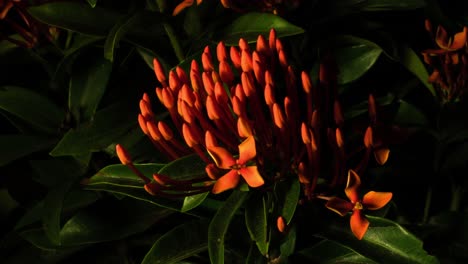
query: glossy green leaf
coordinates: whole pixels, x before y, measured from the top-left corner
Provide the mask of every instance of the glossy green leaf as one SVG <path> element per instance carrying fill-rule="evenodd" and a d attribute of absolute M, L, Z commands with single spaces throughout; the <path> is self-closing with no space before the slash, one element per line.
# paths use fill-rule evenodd
<path fill-rule="evenodd" d="M 64 183 L 63 185 L 57 186 L 53 189 L 49 191 L 44 200 L 44 205 L 42 213 L 42 218 L 44 230 L 47 236 L 53 244 L 57 245 L 61 245 L 60 236 L 61 223 L 60 223 L 64 198 L 69 189 L 71 184 Z"/>
<path fill-rule="evenodd" d="M 228 45 L 238 45 L 239 38 L 243 38 L 249 42 L 257 41 L 258 35 L 263 35 L 267 37 L 271 29 L 275 28 L 278 37 L 283 37 L 301 34 L 305 31 L 301 28 L 292 24 L 279 16 L 267 13 L 248 13 L 241 16 L 235 20 L 223 30 L 222 40 Z"/>
<path fill-rule="evenodd" d="M 207 248 L 207 231 L 209 222 L 204 219 L 194 221 L 183 224 L 169 231 L 156 241 L 150 250 L 143 259 L 142 264 L 158 264 L 156 263 L 164 264 L 177 263 L 182 260 L 206 250 Z"/>
<path fill-rule="evenodd" d="M 122 15 L 111 10 L 98 7 L 93 8 L 87 4 L 78 2 L 53 2 L 28 8 L 28 12 L 35 18 L 44 23 L 69 30 L 91 35 L 105 36 Z"/>
<path fill-rule="evenodd" d="M 133 173 L 133 171 L 126 166 L 121 164 L 116 164 L 114 165 L 110 165 L 104 168 L 99 171 L 86 182 L 86 186 L 90 186 L 97 185 L 104 186 L 113 185 L 126 187 L 131 188 L 140 188 L 145 184 L 142 180 Z M 152 179 L 152 175 L 166 165 L 164 164 L 158 164 L 150 163 L 148 164 L 135 164 L 135 167 L 145 175 L 148 179 Z"/>
<path fill-rule="evenodd" d="M 140 17 L 140 14 L 134 14 L 134 15 L 122 18 L 113 26 L 106 39 L 104 46 L 104 57 L 112 62 L 114 57 L 115 50 L 120 40 L 128 31 L 135 23 Z"/>
<path fill-rule="evenodd" d="M 378 45 L 368 40 L 352 36 L 341 36 L 333 39 L 333 43 L 339 43 L 340 46 L 336 47 L 333 54 L 339 69 L 338 82 L 341 84 L 346 84 L 354 81 L 358 79 L 368 71 L 374 64 L 382 53 L 383 51 Z"/>
<path fill-rule="evenodd" d="M 113 194 L 117 197 L 122 197 L 126 196 L 136 200 L 142 201 L 164 208 L 179 211 L 182 206 L 183 200 L 179 199 L 166 199 L 153 196 L 144 190 L 143 185 L 139 188 L 135 187 L 122 186 L 118 185 L 92 185 L 83 187 L 87 190 L 108 192 Z"/>
<path fill-rule="evenodd" d="M 204 192 L 206 193 L 203 193 L 195 195 L 185 197 L 184 200 L 181 210 L 181 212 L 186 212 L 194 208 L 195 208 L 204 202 L 204 201 L 209 194 L 209 192 Z"/>
<path fill-rule="evenodd" d="M 125 105 L 119 104 L 115 104 L 97 112 L 93 121 L 88 124 L 84 124 L 78 129 L 72 129 L 68 131 L 54 149 L 49 153 L 53 156 L 78 155 L 81 155 L 102 150 L 114 142 L 130 130 L 136 123 L 134 113 L 128 110 Z"/>
<path fill-rule="evenodd" d="M 193 154 L 188 156 L 180 158 L 167 164 L 158 171 L 159 174 L 165 175 L 170 177 L 174 179 L 183 180 L 191 179 L 206 176 L 205 168 L 207 164 L 196 154 Z"/>
<path fill-rule="evenodd" d="M 295 224 L 294 226 L 293 224 L 288 231 L 288 232 L 285 237 L 280 246 L 280 250 L 282 258 L 286 258 L 293 254 L 295 250 L 297 233 Z"/>
<path fill-rule="evenodd" d="M 429 75 L 423 63 L 418 55 L 410 48 L 406 46 L 402 46 L 399 51 L 399 59 L 401 64 L 409 71 L 418 78 L 421 82 L 429 91 L 433 96 L 437 96 L 435 90 L 433 86 L 429 81 Z"/>
<path fill-rule="evenodd" d="M 2 150 L 0 153 L 0 166 L 3 166 L 15 160 L 26 156 L 32 153 L 43 150 L 47 149 L 52 146 L 57 140 L 41 136 L 25 135 L 0 135 L 0 146 L 2 146 Z"/>
<path fill-rule="evenodd" d="M 105 167 L 88 180 L 84 186 L 86 190 L 102 191 L 127 196 L 137 200 L 143 201 L 166 208 L 174 210 L 179 210 L 183 207 L 181 199 L 173 200 L 163 199 L 149 194 L 143 189 L 144 182 L 139 178 L 127 167 L 118 163 L 117 165 L 112 165 Z M 136 164 L 135 166 L 147 177 L 151 180 L 152 174 L 164 167 L 164 164 Z"/>
<path fill-rule="evenodd" d="M 35 128 L 41 131 L 53 134 L 57 133 L 64 116 L 64 111 L 63 111 L 47 98 L 35 92 L 24 88 L 12 86 L 4 86 L 0 88 L 0 109 L 9 113 L 23 120 Z"/>
<path fill-rule="evenodd" d="M 121 164 L 114 164 L 106 167 L 97 172 L 93 177 L 89 178 L 86 184 L 87 186 L 98 185 L 112 185 L 125 186 L 131 188 L 139 188 L 145 183 L 133 173 L 133 171 L 126 166 Z M 163 167 L 165 166 L 165 164 L 151 163 L 146 164 L 135 164 L 135 167 L 149 179 L 152 179 L 152 175 Z"/>
<path fill-rule="evenodd" d="M 276 185 L 275 190 L 276 195 L 278 198 L 278 205 L 281 209 L 280 213 L 288 225 L 290 223 L 294 215 L 299 199 L 300 192 L 301 188 L 298 179 L 294 179 L 292 180 L 288 180 L 280 182 Z"/>
<path fill-rule="evenodd" d="M 400 103 L 397 113 L 395 117 L 395 123 L 400 124 L 398 125 L 413 126 L 423 126 L 427 125 L 428 121 L 427 118 L 421 110 L 420 110 L 415 106 L 405 101 L 401 100 Z"/>
<path fill-rule="evenodd" d="M 324 240 L 320 242 L 309 248 L 303 249 L 297 253 L 302 256 L 309 261 L 313 263 L 330 264 L 341 263 L 358 264 L 362 263 L 375 264 L 379 263 L 365 257 L 356 252 L 351 249 L 340 244 L 340 243 L 329 240 Z"/>
<path fill-rule="evenodd" d="M 77 162 L 70 158 L 58 158 L 60 159 L 55 159 L 36 161 L 32 161 L 31 164 L 41 177 L 43 182 L 47 182 L 49 187 L 49 191 L 43 200 L 42 219 L 44 230 L 47 236 L 53 244 L 60 245 L 60 235 L 61 223 L 60 223 L 64 201 L 71 187 L 79 176 L 81 176 L 86 170 Z"/>
<path fill-rule="evenodd" d="M 361 241 L 357 240 L 350 230 L 349 225 L 349 218 L 344 217 L 333 223 L 329 223 L 323 233 L 324 237 L 335 241 L 339 241 L 343 245 L 368 258 L 379 263 L 417 263 L 426 264 L 439 263 L 435 257 L 429 255 L 422 247 L 422 241 L 396 223 L 392 221 L 382 218 L 368 216 L 370 223 L 370 227 Z"/>
<path fill-rule="evenodd" d="M 83 122 L 92 120 L 101 99 L 106 90 L 112 69 L 112 63 L 101 57 L 97 57 L 91 60 L 87 59 L 85 66 L 77 61 L 74 65 L 70 82 L 69 95 L 68 102 L 69 108 L 74 117 L 77 122 Z"/>
<path fill-rule="evenodd" d="M 63 247 L 77 246 L 121 239 L 137 233 L 143 232 L 156 222 L 170 215 L 173 211 L 155 206 L 151 204 L 140 202 L 130 199 L 125 199 L 118 201 L 108 201 L 104 204 L 88 208 L 76 214 L 65 223 L 60 233 L 61 242 Z M 33 229 L 21 232 L 21 236 L 27 240 L 40 248 L 52 249 L 57 248 L 44 240 L 44 234 L 42 229 Z"/>
<path fill-rule="evenodd" d="M 225 203 L 216 213 L 213 217 L 210 223 L 208 230 L 208 247 L 211 263 L 216 264 L 220 264 L 224 263 L 224 241 L 227 230 L 232 219 L 236 212 L 242 205 L 248 194 L 248 192 L 242 192 L 238 190 L 234 190 Z"/>
<path fill-rule="evenodd" d="M 268 251 L 269 244 L 268 237 L 268 212 L 265 197 L 261 194 L 254 194 L 249 197 L 247 204 L 246 202 L 245 220 L 247 228 L 252 240 L 256 242 L 258 248 L 262 255 L 267 255 Z"/>

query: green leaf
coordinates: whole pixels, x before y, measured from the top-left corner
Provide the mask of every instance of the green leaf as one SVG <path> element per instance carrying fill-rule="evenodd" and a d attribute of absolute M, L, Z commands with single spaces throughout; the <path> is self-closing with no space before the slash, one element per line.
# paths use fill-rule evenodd
<path fill-rule="evenodd" d="M 328 223 L 323 234 L 326 238 L 339 242 L 345 246 L 350 248 L 356 252 L 378 263 L 417 263 L 426 264 L 439 263 L 436 258 L 427 254 L 422 247 L 423 242 L 395 222 L 382 218 L 367 216 L 370 222 L 370 226 L 362 241 L 357 240 L 350 230 L 349 225 L 349 218 L 345 217 L 334 223 Z"/>
<path fill-rule="evenodd" d="M 125 187 L 130 188 L 141 188 L 145 183 L 138 177 L 127 166 L 120 164 L 116 164 L 114 165 L 110 165 L 104 168 L 99 171 L 86 182 L 86 186 L 100 185 L 101 186 L 112 186 L 112 185 Z M 153 174 L 166 165 L 164 164 L 158 164 L 151 163 L 147 164 L 135 164 L 135 167 L 145 175 L 149 179 L 151 179 Z"/>
<path fill-rule="evenodd" d="M 63 111 L 47 98 L 30 90 L 24 88 L 12 86 L 4 86 L 0 88 L 0 109 L 5 111 L 25 121 L 36 129 L 52 134 L 56 134 L 64 117 L 64 111 Z"/>
<path fill-rule="evenodd" d="M 60 231 L 61 227 L 60 223 L 63 205 L 66 196 L 75 180 L 85 172 L 85 169 L 74 160 L 69 158 L 63 158 L 59 159 L 54 159 L 31 162 L 36 171 L 40 174 L 42 179 L 49 179 L 48 182 L 50 187 L 48 192 L 44 199 L 43 203 L 42 218 L 44 230 L 47 236 L 53 244 L 60 245 Z"/>
<path fill-rule="evenodd" d="M 114 51 L 120 40 L 128 31 L 135 23 L 141 17 L 138 13 L 131 16 L 128 16 L 121 19 L 113 26 L 106 39 L 104 46 L 104 57 L 112 62 L 114 57 Z"/>
<path fill-rule="evenodd" d="M 375 264 L 380 263 L 371 260 L 347 247 L 344 246 L 337 242 L 329 240 L 324 240 L 320 242 L 309 248 L 303 249 L 297 253 L 302 256 L 312 263 L 331 264 L 338 263 L 344 263 L 355 264 L 364 263 Z"/>
<path fill-rule="evenodd" d="M 71 67 L 70 67 L 81 52 L 90 46 L 104 39 L 104 37 L 87 35 L 71 32 L 67 33 L 74 36 L 71 38 L 73 39 L 69 47 L 65 50 L 63 55 L 60 61 L 57 66 L 53 75 L 53 79 L 59 79 L 62 72 L 69 72 Z"/>
<path fill-rule="evenodd" d="M 159 198 L 151 195 L 146 192 L 143 187 L 145 183 L 139 178 L 127 167 L 118 163 L 117 165 L 111 165 L 104 168 L 98 172 L 86 182 L 83 188 L 87 190 L 102 191 L 126 196 L 166 208 L 174 210 L 179 210 L 183 208 L 181 200 L 171 200 Z M 141 171 L 144 175 L 150 179 L 152 178 L 152 174 L 156 172 L 166 165 L 162 164 L 135 164 L 136 168 Z"/>
<path fill-rule="evenodd" d="M 112 69 L 112 63 L 100 57 L 97 57 L 92 60 L 87 59 L 85 68 L 82 64 L 74 65 L 70 82 L 68 105 L 71 112 L 79 124 L 83 121 L 90 121 L 93 117 L 101 99 L 107 87 L 108 82 Z"/>
<path fill-rule="evenodd" d="M 94 8 L 96 6 L 97 2 L 97 0 L 87 0 L 87 1 L 90 5 L 90 6 Z"/>
<path fill-rule="evenodd" d="M 429 81 L 429 75 L 423 63 L 418 56 L 412 49 L 407 46 L 404 46 L 399 49 L 399 60 L 402 65 L 409 71 L 418 78 L 421 82 L 429 91 L 433 96 L 437 96 L 435 90 L 433 86 Z"/>
<path fill-rule="evenodd" d="M 400 103 L 397 114 L 396 113 L 395 120 L 394 120 L 396 124 L 407 126 L 423 126 L 427 125 L 428 121 L 426 117 L 423 112 L 413 105 L 405 101 L 401 100 Z"/>
<path fill-rule="evenodd" d="M 84 124 L 77 129 L 72 129 L 68 131 L 57 145 L 51 152 L 50 155 L 55 156 L 62 156 L 71 155 L 73 156 L 87 154 L 91 152 L 95 152 L 100 151 L 116 141 L 120 137 L 126 133 L 134 126 L 136 126 L 136 119 L 133 112 L 128 110 L 125 105 L 119 104 L 115 104 L 97 112 L 93 121 L 88 124 Z"/>
<path fill-rule="evenodd" d="M 97 7 L 93 8 L 84 3 L 74 2 L 53 2 L 37 6 L 33 6 L 27 9 L 33 17 L 42 22 L 50 25 L 90 35 L 105 36 L 109 31 L 117 22 L 122 15 L 108 9 Z"/>
<path fill-rule="evenodd" d="M 268 237 L 268 215 L 265 197 L 260 194 L 254 194 L 250 196 L 246 206 L 245 217 L 246 225 L 252 240 L 256 242 L 258 248 L 262 255 L 267 255 L 268 251 L 269 244 Z"/>
<path fill-rule="evenodd" d="M 301 188 L 298 179 L 294 179 L 292 180 L 288 180 L 280 182 L 276 185 L 275 192 L 278 198 L 278 205 L 281 209 L 280 213 L 288 225 L 290 223 L 293 217 L 299 200 L 300 190 Z"/>
<path fill-rule="evenodd" d="M 185 14 L 184 24 L 184 28 L 188 35 L 189 36 L 193 38 L 199 38 L 203 31 L 203 27 L 201 21 L 202 21 L 199 13 L 199 9 L 197 6 L 193 5 L 191 7 L 187 8 L 187 10 Z"/>
<path fill-rule="evenodd" d="M 227 230 L 232 219 L 237 210 L 241 207 L 249 192 L 242 192 L 238 190 L 234 190 L 225 203 L 216 213 L 212 219 L 209 226 L 208 231 L 208 247 L 211 263 L 216 264 L 220 264 L 224 263 L 224 240 Z"/>
<path fill-rule="evenodd" d="M 204 192 L 206 193 L 203 193 L 195 195 L 185 197 L 184 200 L 181 210 L 181 212 L 186 212 L 194 208 L 195 208 L 204 202 L 204 201 L 209 194 L 209 192 Z"/>
<path fill-rule="evenodd" d="M 259 35 L 265 35 L 267 36 L 272 28 L 276 29 L 277 37 L 283 37 L 295 35 L 304 33 L 303 29 L 290 23 L 279 16 L 267 13 L 255 13 L 251 12 L 241 16 L 235 20 L 222 31 L 223 33 L 222 38 L 227 45 L 237 45 L 240 38 L 244 38 L 247 42 L 252 42 L 256 41 Z"/>
<path fill-rule="evenodd" d="M 193 154 L 178 159 L 169 163 L 159 170 L 158 173 L 164 175 L 168 176 L 174 179 L 181 180 L 186 180 L 196 178 L 198 178 L 202 176 L 206 176 L 205 168 L 206 164 L 197 154 Z"/>
<path fill-rule="evenodd" d="M 341 84 L 346 84 L 356 80 L 366 73 L 375 63 L 383 51 L 378 45 L 368 40 L 347 35 L 337 37 L 332 40 L 332 43 L 338 43 L 341 45 L 334 48 L 334 57 L 339 69 L 338 82 Z"/>
<path fill-rule="evenodd" d="M 183 224 L 169 231 L 156 241 L 150 250 L 143 259 L 142 264 L 162 263 L 161 264 L 177 263 L 182 260 L 206 250 L 207 248 L 207 239 L 208 221 L 204 219 L 194 221 Z"/>
<path fill-rule="evenodd" d="M 280 247 L 281 256 L 286 259 L 288 257 L 294 253 L 295 249 L 297 233 L 296 230 L 296 226 L 292 224 L 285 238 L 281 244 Z"/>
<path fill-rule="evenodd" d="M 26 156 L 32 153 L 43 150 L 47 149 L 53 145 L 56 140 L 49 138 L 40 136 L 24 135 L 0 135 L 0 146 L 2 146 L 2 150 L 0 153 L 0 166 L 3 166 L 15 160 Z"/>
<path fill-rule="evenodd" d="M 170 215 L 173 211 L 155 206 L 148 203 L 138 202 L 130 199 L 125 199 L 117 201 L 106 201 L 106 203 L 91 207 L 76 214 L 67 221 L 60 232 L 60 236 L 63 247 L 77 246 L 121 239 L 137 233 L 143 232 L 155 223 Z M 44 234 L 42 229 L 33 229 L 21 232 L 21 236 L 33 244 L 41 248 L 52 249 L 57 247 L 48 243 L 44 239 Z"/>
<path fill-rule="evenodd" d="M 358 104 L 354 105 L 351 107 L 347 109 L 345 109 L 344 115 L 346 120 L 352 119 L 357 117 L 368 112 L 368 101 L 366 100 Z M 390 104 L 394 101 L 395 97 L 394 95 L 390 93 L 386 95 L 378 98 L 376 98 L 377 104 L 380 106 L 386 106 Z"/>

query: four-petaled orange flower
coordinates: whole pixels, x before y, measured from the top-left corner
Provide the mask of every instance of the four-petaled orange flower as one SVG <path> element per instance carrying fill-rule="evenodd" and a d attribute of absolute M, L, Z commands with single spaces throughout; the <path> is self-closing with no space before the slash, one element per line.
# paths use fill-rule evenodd
<path fill-rule="evenodd" d="M 327 208 L 343 216 L 352 211 L 350 222 L 351 230 L 358 239 L 361 240 L 369 227 L 369 222 L 363 214 L 363 209 L 376 210 L 383 207 L 392 199 L 392 192 L 379 192 L 371 191 L 365 194 L 361 200 L 358 193 L 358 191 L 361 183 L 360 178 L 354 170 L 349 170 L 348 175 L 348 181 L 345 190 L 346 195 L 350 201 L 345 200 L 337 197 L 331 197 L 326 204 Z"/>
<path fill-rule="evenodd" d="M 248 163 L 256 157 L 256 153 L 255 140 L 253 136 L 250 136 L 238 146 L 239 150 L 239 155 L 238 160 L 224 148 L 216 146 L 211 146 L 207 148 L 209 153 L 215 162 L 217 167 L 223 169 L 227 169 L 231 170 L 217 180 L 213 187 L 212 192 L 216 194 L 234 188 L 238 185 L 241 175 L 250 187 L 258 187 L 264 184 L 264 181 L 260 174 L 256 165 L 249 165 Z"/>

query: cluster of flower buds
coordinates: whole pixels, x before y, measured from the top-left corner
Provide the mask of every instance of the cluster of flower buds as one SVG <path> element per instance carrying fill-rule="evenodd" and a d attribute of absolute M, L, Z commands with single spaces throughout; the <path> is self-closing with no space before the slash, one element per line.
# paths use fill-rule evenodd
<path fill-rule="evenodd" d="M 432 26 L 429 20 L 426 20 L 426 29 L 435 41 L 439 49 L 428 49 L 422 52 L 425 62 L 433 69 L 428 81 L 434 84 L 437 93 L 441 103 L 454 102 L 460 99 L 460 98 L 467 88 L 468 84 L 468 69 L 467 52 L 468 54 L 467 39 L 468 27 L 465 26 L 462 31 L 457 33 L 451 38 L 448 33 L 443 27 L 439 25 L 434 33 Z"/>
<path fill-rule="evenodd" d="M 195 152 L 207 163 L 206 170 L 208 177 L 191 182 L 168 181 L 167 176 L 155 175 L 155 182 L 146 182 L 146 188 L 150 194 L 168 193 L 169 187 L 190 194 L 211 188 L 213 193 L 219 193 L 236 187 L 242 178 L 250 187 L 255 188 L 289 177 L 299 177 L 306 199 L 312 199 L 320 177 L 327 181 L 328 190 L 337 185 L 345 185 L 347 165 L 343 132 L 344 119 L 337 94 L 337 72 L 331 60 L 324 60 L 320 67 L 319 82 L 314 88 L 307 72 L 302 72 L 299 79 L 288 61 L 282 42 L 276 37 L 276 32 L 272 29 L 267 40 L 262 34 L 257 39 L 255 50 L 242 38 L 238 45 L 227 48 L 222 41 L 216 47 L 216 66 L 209 45 L 205 48 L 201 57 L 201 66 L 193 59 L 188 75 L 179 65 L 167 74 L 158 60 L 154 60 L 155 75 L 161 85 L 155 89 L 157 97 L 167 110 L 171 119 L 170 124 L 156 119 L 152 109 L 152 99 L 145 93 L 140 101 L 140 112 L 138 119 L 141 128 L 158 150 L 173 160 Z M 373 132 L 376 121 L 376 105 L 372 94 L 369 98 L 369 109 L 371 124 L 365 133 L 364 142 L 367 152 L 359 168 L 365 168 L 371 150 L 381 165 L 386 161 L 389 151 Z M 123 148 L 119 144 L 117 153 L 123 155 Z M 120 160 L 131 160 L 127 157 Z"/>
<path fill-rule="evenodd" d="M 131 168 L 145 183 L 146 192 L 156 196 L 167 197 L 187 196 L 211 190 L 215 194 L 237 187 L 242 180 L 251 188 L 261 188 L 287 178 L 297 177 L 302 185 L 304 199 L 324 198 L 323 193 L 328 193 L 337 186 L 344 186 L 347 180 L 347 164 L 343 132 L 344 118 L 338 97 L 337 70 L 331 59 L 326 59 L 321 63 L 318 82 L 315 88 L 307 72 L 302 72 L 298 77 L 287 60 L 286 49 L 271 29 L 268 40 L 260 34 L 254 49 L 242 38 L 237 46 L 226 47 L 222 41 L 216 47 L 216 65 L 209 46 L 205 48 L 201 56 L 201 66 L 193 59 L 188 75 L 179 65 L 167 74 L 158 60 L 154 60 L 155 75 L 161 86 L 154 88 L 159 101 L 168 111 L 171 122 L 157 120 L 152 110 L 153 102 L 148 94 L 144 94 L 140 102 L 139 126 L 156 148 L 172 160 L 195 153 L 206 163 L 206 176 L 188 180 L 176 180 L 167 175 L 153 174 L 154 181 L 149 181 L 132 163 L 129 155 L 121 145 L 117 145 L 117 153 L 122 163 Z M 385 163 L 390 153 L 378 133 L 376 102 L 371 94 L 369 100 L 370 125 L 364 134 L 363 147 L 366 151 L 356 170 L 361 171 L 366 167 L 372 151 L 379 165 Z M 321 189 L 316 190 L 320 177 L 325 184 L 320 184 Z"/>

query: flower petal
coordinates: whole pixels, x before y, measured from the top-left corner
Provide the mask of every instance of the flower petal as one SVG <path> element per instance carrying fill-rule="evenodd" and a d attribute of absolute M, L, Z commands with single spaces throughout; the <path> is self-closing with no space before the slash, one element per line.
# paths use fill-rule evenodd
<path fill-rule="evenodd" d="M 354 210 L 352 215 L 351 216 L 350 223 L 351 229 L 353 233 L 356 237 L 357 239 L 361 240 L 365 234 L 368 228 L 370 223 L 369 222 L 363 214 L 361 210 Z"/>
<path fill-rule="evenodd" d="M 385 147 L 381 147 L 381 148 L 374 149 L 374 156 L 376 160 L 379 165 L 384 165 L 388 159 L 390 151 L 389 149 Z"/>
<path fill-rule="evenodd" d="M 349 212 L 354 208 L 354 205 L 348 201 L 345 200 L 337 197 L 332 197 L 326 204 L 325 206 L 329 209 L 341 215 L 342 216 L 346 215 Z"/>
<path fill-rule="evenodd" d="M 172 15 L 175 16 L 179 14 L 182 10 L 188 7 L 192 6 L 194 1 L 192 0 L 184 0 L 184 1 L 177 5 L 175 9 L 174 10 Z"/>
<path fill-rule="evenodd" d="M 236 161 L 234 157 L 225 149 L 221 147 L 220 147 L 211 146 L 207 148 L 208 152 L 219 168 L 226 169 L 230 169 L 231 167 L 232 166 L 236 164 Z"/>
<path fill-rule="evenodd" d="M 359 175 L 353 170 L 351 168 L 348 172 L 348 179 L 347 184 L 345 189 L 345 193 L 352 203 L 356 203 L 359 200 L 358 189 L 361 183 Z"/>
<path fill-rule="evenodd" d="M 235 188 L 238 184 L 240 179 L 239 175 L 236 170 L 232 170 L 227 173 L 217 180 L 213 187 L 212 192 L 212 193 L 217 194 L 225 191 L 231 189 Z"/>
<path fill-rule="evenodd" d="M 467 27 L 464 27 L 462 32 L 456 33 L 451 44 L 448 48 L 453 51 L 456 50 L 463 48 L 465 46 L 467 38 Z"/>
<path fill-rule="evenodd" d="M 390 192 L 379 192 L 371 191 L 364 195 L 362 203 L 365 208 L 371 210 L 375 210 L 379 209 L 383 207 L 390 201 L 392 197 L 392 193 Z"/>
<path fill-rule="evenodd" d="M 245 180 L 250 187 L 258 187 L 263 185 L 264 183 L 264 181 L 259 172 L 257 166 L 249 166 L 239 169 L 239 172 L 241 175 Z"/>
<path fill-rule="evenodd" d="M 239 146 L 239 158 L 238 163 L 240 164 L 244 164 L 248 161 L 251 160 L 256 157 L 256 149 L 255 140 L 253 136 L 249 136 L 247 139 L 242 142 Z"/>

